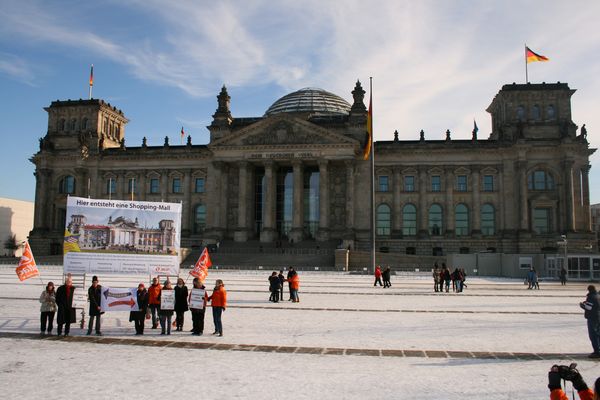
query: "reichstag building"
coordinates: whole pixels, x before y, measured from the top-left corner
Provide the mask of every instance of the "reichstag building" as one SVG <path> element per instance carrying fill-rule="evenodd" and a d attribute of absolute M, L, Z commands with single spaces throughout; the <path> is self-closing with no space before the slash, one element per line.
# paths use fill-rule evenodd
<path fill-rule="evenodd" d="M 218 103 L 210 127 L 210 142 L 206 145 L 193 144 L 173 145 L 166 138 L 161 146 L 148 145 L 145 138 L 139 147 L 125 142 L 126 114 L 100 99 L 53 101 L 48 108 L 48 128 L 32 161 L 35 165 L 36 189 L 34 228 L 29 237 L 35 255 L 61 254 L 67 195 L 109 199 L 182 202 L 182 246 L 216 243 L 243 248 L 311 244 L 324 248 L 329 246 L 359 251 L 370 249 L 370 162 L 363 160 L 367 113 L 363 89 L 358 81 L 352 91 L 352 103 L 322 89 L 304 88 L 276 100 L 261 117 L 237 118 L 230 113 L 230 98 L 224 86 L 217 97 Z M 579 130 L 571 116 L 571 96 L 576 92 L 565 83 L 505 84 L 488 105 L 493 130 L 487 138 L 453 139 L 448 130 L 445 140 L 431 140 L 416 132 L 414 140 L 400 140 L 396 131 L 393 141 L 375 141 L 376 248 L 390 253 L 425 256 L 480 252 L 519 253 L 556 253 L 561 234 L 568 234 L 570 251 L 588 251 L 591 242 L 596 249 L 590 223 L 588 174 L 590 150 L 584 129 Z"/>

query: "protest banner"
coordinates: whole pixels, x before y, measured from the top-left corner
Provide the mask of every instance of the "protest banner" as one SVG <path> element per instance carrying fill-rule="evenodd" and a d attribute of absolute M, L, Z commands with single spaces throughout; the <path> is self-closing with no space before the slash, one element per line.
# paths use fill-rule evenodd
<path fill-rule="evenodd" d="M 137 298 L 137 288 L 117 288 L 103 287 L 101 291 L 101 310 L 105 312 L 110 311 L 138 311 Z"/>
<path fill-rule="evenodd" d="M 204 297 L 206 292 L 205 289 L 193 288 L 192 287 L 190 297 L 189 308 L 199 309 L 203 309 L 204 307 Z"/>
<path fill-rule="evenodd" d="M 34 258 L 30 247 L 28 242 L 25 242 L 21 258 L 20 257 L 19 263 L 16 269 L 17 276 L 21 282 L 32 277 L 39 276 L 39 272 Z"/>
<path fill-rule="evenodd" d="M 161 302 L 160 309 L 163 310 L 174 310 L 175 304 L 175 291 L 173 290 L 167 290 L 163 289 L 160 294 L 161 298 Z"/>
<path fill-rule="evenodd" d="M 167 203 L 94 199 L 75 197 L 70 196 L 67 201 L 67 207 L 63 250 L 64 254 L 64 272 L 76 274 L 96 274 L 179 275 L 181 215 L 181 203 Z"/>
<path fill-rule="evenodd" d="M 87 293 L 82 289 L 80 290 L 75 290 L 73 294 L 72 308 L 79 309 L 85 309 L 87 306 Z"/>

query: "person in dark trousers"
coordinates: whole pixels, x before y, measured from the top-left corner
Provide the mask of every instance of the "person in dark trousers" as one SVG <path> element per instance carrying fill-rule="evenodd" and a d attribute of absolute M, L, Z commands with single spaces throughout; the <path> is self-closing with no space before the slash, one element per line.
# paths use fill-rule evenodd
<path fill-rule="evenodd" d="M 174 290 L 175 290 L 175 301 L 176 323 L 176 331 L 182 331 L 184 323 L 184 315 L 187 310 L 188 312 L 188 289 L 183 279 L 178 277 L 177 284 Z"/>
<path fill-rule="evenodd" d="M 68 336 L 70 332 L 70 325 L 76 321 L 76 314 L 75 310 L 72 306 L 75 288 L 72 284 L 72 279 L 69 274 L 65 280 L 65 284 L 59 287 L 56 292 L 56 301 L 58 314 L 57 315 L 57 334 L 61 335 L 63 331 L 63 324 L 64 326 L 64 335 Z"/>
<path fill-rule="evenodd" d="M 445 263 L 442 263 L 442 270 L 441 277 L 443 278 L 442 281 L 445 285 L 445 290 L 447 294 L 449 291 L 450 284 L 451 278 L 451 274 Z"/>
<path fill-rule="evenodd" d="M 440 279 L 440 272 L 436 263 L 435 265 L 434 263 L 434 268 L 432 272 L 432 276 L 434 281 L 434 292 L 440 292 L 440 283 L 439 285 Z"/>
<path fill-rule="evenodd" d="M 138 310 L 130 312 L 129 321 L 135 323 L 136 335 L 144 335 L 144 327 L 146 316 L 148 309 L 148 293 L 143 283 L 140 283 L 136 293 Z"/>
<path fill-rule="evenodd" d="M 283 301 L 284 299 L 284 284 L 286 280 L 284 275 L 283 274 L 283 270 L 280 270 L 279 273 L 278 277 L 280 282 L 280 300 Z"/>
<path fill-rule="evenodd" d="M 41 304 L 40 310 L 41 314 L 40 321 L 41 322 L 40 329 L 40 333 L 42 334 L 46 333 L 50 335 L 53 329 L 53 324 L 55 313 L 57 309 L 56 300 L 56 294 L 53 282 L 48 282 L 45 290 L 41 294 L 39 300 Z"/>
<path fill-rule="evenodd" d="M 384 286 L 384 288 L 388 288 L 391 287 L 391 280 L 390 282 L 391 276 L 391 270 L 389 266 L 387 266 L 383 272 L 382 275 Z"/>
<path fill-rule="evenodd" d="M 566 285 L 567 277 L 567 272 L 563 265 L 563 267 L 561 269 L 559 274 L 560 278 L 561 285 Z"/>
<path fill-rule="evenodd" d="M 217 279 L 213 291 L 212 295 L 208 298 L 211 302 L 212 309 L 213 313 L 213 320 L 215 328 L 213 335 L 223 336 L 222 313 L 226 310 L 227 302 L 227 293 L 224 287 L 223 281 L 221 279 Z"/>
<path fill-rule="evenodd" d="M 161 335 L 171 335 L 171 324 L 173 312 L 173 309 L 162 309 L 160 306 L 161 298 L 163 291 L 168 290 L 173 290 L 172 283 L 168 280 L 166 280 L 162 289 L 158 297 L 159 304 L 159 308 L 158 312 L 161 329 Z"/>
<path fill-rule="evenodd" d="M 381 278 L 382 276 L 381 266 L 376 266 L 375 269 L 374 273 L 375 279 L 374 286 L 377 286 L 378 283 L 381 286 L 383 286 Z"/>
<path fill-rule="evenodd" d="M 269 282 L 269 289 L 271 294 L 270 295 L 269 301 L 276 302 L 280 301 L 279 300 L 280 281 L 277 272 L 273 271 L 271 276 L 268 278 Z"/>
<path fill-rule="evenodd" d="M 202 308 L 190 308 L 191 313 L 192 317 L 192 325 L 193 323 L 192 335 L 196 335 L 198 336 L 203 334 L 204 326 L 204 321 L 205 313 L 208 297 L 205 287 L 199 278 L 194 278 L 193 283 L 193 289 L 204 289 L 205 291 L 203 303 Z M 191 297 L 191 291 L 190 294 Z"/>
<path fill-rule="evenodd" d="M 584 310 L 584 316 L 587 321 L 588 333 L 593 349 L 593 353 L 588 356 L 595 359 L 600 358 L 600 297 L 594 285 L 589 285 L 587 289 L 588 291 L 585 302 L 580 303 L 580 307 Z"/>
<path fill-rule="evenodd" d="M 290 297 L 288 300 L 289 301 L 293 301 L 292 296 L 292 290 L 291 285 L 292 287 L 292 281 L 291 283 L 290 279 L 295 273 L 295 271 L 293 267 L 290 267 L 287 274 L 286 281 L 288 282 Z"/>
<path fill-rule="evenodd" d="M 88 326 L 87 335 L 91 335 L 93 328 L 94 324 L 94 320 L 96 320 L 95 329 L 96 327 L 96 335 L 101 336 L 101 294 L 102 286 L 99 284 L 97 276 L 93 276 L 92 281 L 92 285 L 88 288 L 89 308 L 89 321 Z"/>

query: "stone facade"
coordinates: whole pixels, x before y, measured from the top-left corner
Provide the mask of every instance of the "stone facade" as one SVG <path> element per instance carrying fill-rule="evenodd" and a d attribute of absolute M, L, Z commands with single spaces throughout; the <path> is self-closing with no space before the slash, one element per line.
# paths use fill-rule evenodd
<path fill-rule="evenodd" d="M 304 89 L 280 99 L 260 118 L 234 118 L 229 110 L 230 98 L 224 86 L 217 98 L 218 106 L 210 126 L 210 144 L 169 145 L 167 137 L 163 146 L 125 146 L 125 117 L 122 112 L 100 100 L 56 101 L 49 106 L 48 133 L 40 141 L 40 151 L 31 158 L 36 167 L 36 193 L 34 227 L 29 237 L 36 254 L 59 253 L 64 229 L 66 195 L 183 203 L 182 246 L 220 241 L 270 243 L 274 241 L 332 243 L 359 250 L 370 249 L 370 162 L 362 159 L 367 111 L 364 102 L 364 91 L 358 81 L 353 91 L 353 104 L 319 89 Z M 487 109 L 492 117 L 492 132 L 487 139 L 479 139 L 475 130 L 471 140 L 453 140 L 448 130 L 445 140 L 427 140 L 423 131 L 418 139 L 375 142 L 375 188 L 377 247 L 384 251 L 425 256 L 481 252 L 530 253 L 555 253 L 560 234 L 568 234 L 571 249 L 597 247 L 591 228 L 588 179 L 590 150 L 585 131 L 579 134 L 571 118 L 571 97 L 575 91 L 563 83 L 553 84 L 504 85 Z"/>

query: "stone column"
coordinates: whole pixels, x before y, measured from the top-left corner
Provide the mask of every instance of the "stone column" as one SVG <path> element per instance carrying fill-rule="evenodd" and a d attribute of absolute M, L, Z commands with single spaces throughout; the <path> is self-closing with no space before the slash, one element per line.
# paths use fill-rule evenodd
<path fill-rule="evenodd" d="M 500 194 L 500 199 L 497 210 L 495 207 L 495 234 L 498 235 L 506 229 L 505 214 L 505 208 L 506 194 L 504 191 L 504 169 L 502 163 L 498 167 L 499 172 L 498 177 L 497 188 L 495 181 L 494 191 Z"/>
<path fill-rule="evenodd" d="M 303 163 L 299 160 L 293 160 L 293 212 L 292 229 L 289 235 L 290 239 L 297 243 L 303 240 L 304 209 L 303 202 Z"/>
<path fill-rule="evenodd" d="M 354 204 L 355 199 L 354 170 L 354 160 L 345 160 L 346 170 L 346 234 L 349 239 L 354 237 L 354 215 L 355 211 Z"/>
<path fill-rule="evenodd" d="M 527 168 L 527 161 L 519 161 L 517 166 L 519 181 L 519 201 L 520 229 L 522 231 L 530 231 L 529 224 L 528 196 Z"/>
<path fill-rule="evenodd" d="M 401 169 L 399 166 L 393 168 L 393 210 L 392 233 L 392 237 L 402 237 L 402 221 L 401 198 L 401 191 L 402 187 L 401 176 Z"/>
<path fill-rule="evenodd" d="M 271 242 L 275 240 L 276 236 L 275 224 L 276 198 L 276 178 L 275 165 L 273 161 L 266 161 L 264 165 L 265 171 L 265 177 L 266 195 L 264 200 L 263 198 L 264 203 L 263 228 L 260 234 L 260 242 Z"/>
<path fill-rule="evenodd" d="M 161 201 L 165 202 L 168 201 L 169 186 L 169 182 L 168 169 L 167 171 L 166 169 L 161 171 Z"/>
<path fill-rule="evenodd" d="M 124 200 L 124 190 L 127 184 L 127 182 L 125 182 L 125 176 L 123 172 L 124 171 L 117 171 L 115 172 L 116 176 L 116 191 L 115 198 L 119 200 Z"/>
<path fill-rule="evenodd" d="M 328 160 L 320 160 L 318 164 L 319 166 L 319 229 L 317 235 L 318 241 L 325 241 L 329 239 L 329 205 L 328 164 Z"/>
<path fill-rule="evenodd" d="M 51 174 L 51 170 L 47 169 L 39 169 L 35 172 L 36 178 L 36 190 L 34 216 L 34 228 L 46 229 L 48 228 L 46 215 L 48 214 L 48 205 L 51 203 L 48 198 L 48 188 Z"/>
<path fill-rule="evenodd" d="M 581 168 L 582 180 L 582 193 L 583 197 L 582 201 L 583 211 L 583 225 L 585 232 L 592 232 L 591 224 L 590 207 L 589 184 L 589 171 L 592 165 L 586 165 Z"/>
<path fill-rule="evenodd" d="M 209 165 L 206 186 L 206 211 L 207 209 L 206 218 L 207 218 L 206 225 L 206 232 L 207 236 L 211 236 L 211 239 L 218 239 L 219 235 L 218 229 L 221 223 L 220 218 L 221 218 L 220 207 L 220 197 L 221 173 L 222 163 L 218 161 L 214 161 Z"/>
<path fill-rule="evenodd" d="M 236 231 L 234 234 L 234 240 L 237 242 L 245 242 L 248 238 L 248 173 L 249 163 L 246 161 L 242 161 L 238 163 L 239 171 L 239 177 L 238 220 L 237 222 L 238 226 Z"/>
<path fill-rule="evenodd" d="M 573 189 L 574 191 L 573 178 L 573 168 L 574 162 L 571 160 L 566 160 L 563 164 L 564 171 L 565 189 L 566 217 L 567 231 L 571 232 L 575 231 L 575 225 L 574 202 L 574 196 Z"/>
<path fill-rule="evenodd" d="M 147 188 L 148 178 L 145 172 L 146 171 L 141 170 L 138 175 L 137 190 L 136 196 L 140 201 L 144 201 L 146 200 Z"/>
<path fill-rule="evenodd" d="M 454 234 L 455 226 L 455 216 L 453 199 L 454 185 L 454 174 L 452 168 L 446 168 L 445 173 L 445 190 L 446 188 L 445 206 L 446 210 L 445 215 L 446 236 L 451 236 Z"/>
<path fill-rule="evenodd" d="M 418 220 L 419 224 L 418 229 L 418 237 L 424 237 L 428 236 L 428 219 L 427 200 L 426 196 L 427 190 L 427 170 L 425 166 L 419 166 L 419 178 L 418 182 L 419 192 L 419 199 Z"/>
<path fill-rule="evenodd" d="M 219 227 L 221 231 L 220 238 L 222 239 L 228 229 L 228 217 L 227 219 L 228 205 L 229 179 L 228 180 L 229 165 L 224 162 L 221 165 L 221 170 L 220 191 L 220 201 L 219 206 L 220 218 L 220 222 Z"/>
<path fill-rule="evenodd" d="M 472 177 L 472 218 L 471 235 L 481 235 L 481 221 L 480 208 L 481 210 L 480 189 L 481 184 L 480 181 L 480 166 L 473 166 Z"/>

